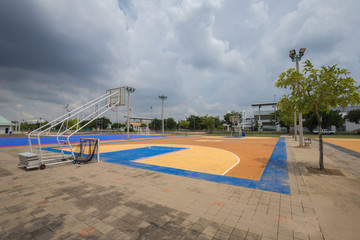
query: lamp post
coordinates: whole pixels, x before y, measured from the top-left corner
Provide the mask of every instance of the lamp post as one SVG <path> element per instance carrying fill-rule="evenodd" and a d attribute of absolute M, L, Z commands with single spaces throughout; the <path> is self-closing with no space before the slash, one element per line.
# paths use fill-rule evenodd
<path fill-rule="evenodd" d="M 135 88 L 131 87 L 127 87 L 129 86 L 125 87 L 126 90 L 128 94 L 128 103 L 127 118 L 127 138 L 129 141 L 129 137 L 130 121 L 130 93 L 133 93 L 135 90 Z"/>
<path fill-rule="evenodd" d="M 162 101 L 162 137 L 164 137 L 164 100 L 168 99 L 167 98 L 167 96 L 161 95 L 160 94 L 159 99 L 163 100 Z"/>
<path fill-rule="evenodd" d="M 299 52 L 297 55 L 295 49 L 289 51 L 289 56 L 292 60 L 292 62 L 296 62 L 296 69 L 298 73 L 299 71 L 299 61 L 301 61 L 302 56 L 303 56 L 306 49 L 307 48 L 300 48 Z M 299 112 L 299 146 L 302 147 L 303 145 L 303 129 L 302 114 L 303 113 Z M 295 140 L 297 140 L 296 135 L 296 112 L 294 112 L 294 118 L 295 136 Z"/>

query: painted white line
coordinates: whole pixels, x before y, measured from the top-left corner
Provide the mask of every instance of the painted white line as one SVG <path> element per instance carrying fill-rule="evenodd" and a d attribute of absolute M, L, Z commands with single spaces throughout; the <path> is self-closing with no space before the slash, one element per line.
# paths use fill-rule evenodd
<path fill-rule="evenodd" d="M 232 169 L 238 164 L 240 163 L 240 158 L 235 154 L 233 152 L 227 151 L 227 152 L 231 153 L 237 157 L 238 161 L 237 163 L 236 163 L 226 171 L 221 175 L 224 175 Z M 224 151 L 226 151 L 225 149 Z"/>

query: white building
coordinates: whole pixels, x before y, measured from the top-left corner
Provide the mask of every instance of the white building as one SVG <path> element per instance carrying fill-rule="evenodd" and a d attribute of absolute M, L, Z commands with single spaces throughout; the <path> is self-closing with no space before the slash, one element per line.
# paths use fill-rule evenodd
<path fill-rule="evenodd" d="M 350 122 L 347 120 L 345 120 L 344 125 L 343 127 L 338 130 L 342 131 L 349 132 L 360 130 L 360 124 L 355 124 L 357 123 Z M 345 107 L 344 109 L 340 108 L 336 108 L 335 110 L 339 110 L 341 115 L 344 117 L 352 110 L 356 110 L 360 109 L 360 106 L 355 106 L 351 107 L 351 106 L 349 107 Z"/>
<path fill-rule="evenodd" d="M 270 122 L 270 115 L 276 111 L 276 106 L 277 102 L 268 102 L 266 103 L 256 103 L 251 105 L 252 107 L 257 108 L 257 112 L 255 109 L 253 112 L 255 121 L 257 121 L 259 125 L 260 126 L 259 131 L 265 130 L 280 131 L 280 126 L 278 125 L 271 125 Z"/>
<path fill-rule="evenodd" d="M 0 134 L 9 134 L 12 129 L 12 125 L 11 121 L 10 121 L 6 119 L 2 116 L 0 114 Z"/>

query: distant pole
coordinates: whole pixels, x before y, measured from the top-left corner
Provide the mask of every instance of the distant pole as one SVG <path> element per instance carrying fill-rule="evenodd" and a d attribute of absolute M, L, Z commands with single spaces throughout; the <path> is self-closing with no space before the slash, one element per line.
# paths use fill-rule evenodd
<path fill-rule="evenodd" d="M 161 95 L 160 94 L 159 99 L 163 100 L 162 101 L 162 137 L 164 137 L 164 100 L 168 99 L 167 98 L 167 96 Z"/>
<path fill-rule="evenodd" d="M 129 137 L 130 121 L 130 93 L 133 93 L 135 90 L 135 88 L 129 87 L 128 86 L 125 88 L 128 94 L 128 102 L 127 117 L 127 138 L 129 141 Z"/>

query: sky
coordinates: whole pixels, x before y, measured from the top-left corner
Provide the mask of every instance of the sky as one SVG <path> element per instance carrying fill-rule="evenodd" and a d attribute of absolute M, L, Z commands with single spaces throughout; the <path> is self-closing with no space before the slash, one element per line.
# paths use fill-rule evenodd
<path fill-rule="evenodd" d="M 67 103 L 71 110 L 103 94 L 108 89 L 124 86 L 132 86 L 137 89 L 131 96 L 131 116 L 161 118 L 161 101 L 159 95 L 169 96 L 165 103 L 165 116 L 180 120 L 192 114 L 202 116 L 207 114 L 220 117 L 233 110 L 240 112 L 245 110 L 247 116 L 252 116 L 252 103 L 277 101 L 285 91 L 274 86 L 280 73 L 295 65 L 289 57 L 289 50 L 307 48 L 302 61 L 308 59 L 317 67 L 333 65 L 348 69 L 355 80 L 360 84 L 360 13 L 360 0 L 271 0 L 108 0 L 96 1 L 74 0 L 0 0 L 0 114 L 9 120 L 16 121 L 39 119 L 51 120 L 62 114 Z M 125 106 L 117 108 L 117 113 L 110 111 L 107 116 L 114 121 L 116 113 L 122 122 L 127 110 Z"/>

